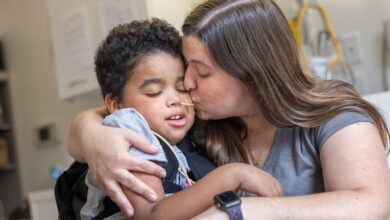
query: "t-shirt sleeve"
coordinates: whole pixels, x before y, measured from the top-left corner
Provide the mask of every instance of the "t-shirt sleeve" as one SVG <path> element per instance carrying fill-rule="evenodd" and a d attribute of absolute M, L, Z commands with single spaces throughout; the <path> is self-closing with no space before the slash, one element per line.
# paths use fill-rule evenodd
<path fill-rule="evenodd" d="M 337 115 L 326 122 L 315 129 L 316 131 L 316 145 L 319 146 L 320 151 L 323 145 L 326 141 L 330 137 L 335 133 L 341 129 L 349 125 L 360 122 L 373 122 L 371 118 L 365 114 L 364 113 L 356 112 L 344 112 Z"/>
<path fill-rule="evenodd" d="M 134 147 L 130 146 L 128 152 L 133 155 L 140 158 L 157 162 L 162 165 L 167 162 L 166 156 L 160 143 L 156 137 L 153 134 L 148 124 L 142 115 L 132 108 L 124 108 L 119 110 L 118 110 L 109 115 L 103 120 L 103 124 L 109 126 L 123 128 L 131 129 L 137 133 L 142 135 L 150 141 L 153 145 L 159 149 L 156 154 L 152 154 L 146 153 Z"/>

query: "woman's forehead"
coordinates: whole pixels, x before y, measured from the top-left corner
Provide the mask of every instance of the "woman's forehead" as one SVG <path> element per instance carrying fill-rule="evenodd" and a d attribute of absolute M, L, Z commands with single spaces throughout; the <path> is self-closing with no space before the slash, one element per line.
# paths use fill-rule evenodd
<path fill-rule="evenodd" d="M 197 38 L 192 36 L 187 36 L 183 37 L 183 53 L 187 62 L 192 63 L 202 64 L 210 67 L 213 66 L 213 61 L 212 56 L 207 48 L 204 43 Z"/>

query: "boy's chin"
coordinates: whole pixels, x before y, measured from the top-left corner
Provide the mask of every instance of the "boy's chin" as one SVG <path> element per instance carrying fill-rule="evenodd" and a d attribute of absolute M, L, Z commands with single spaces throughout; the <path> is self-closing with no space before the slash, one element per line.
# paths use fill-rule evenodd
<path fill-rule="evenodd" d="M 179 134 L 167 136 L 165 136 L 167 140 L 170 144 L 174 144 L 175 145 L 181 141 L 185 136 L 185 133 L 181 134 Z"/>

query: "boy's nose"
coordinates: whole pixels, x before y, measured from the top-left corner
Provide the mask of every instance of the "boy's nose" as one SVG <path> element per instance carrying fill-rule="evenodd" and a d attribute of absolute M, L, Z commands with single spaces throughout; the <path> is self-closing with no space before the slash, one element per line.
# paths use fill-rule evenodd
<path fill-rule="evenodd" d="M 173 94 L 168 98 L 167 102 L 168 106 L 173 106 L 180 105 L 181 100 L 179 95 L 177 94 Z"/>

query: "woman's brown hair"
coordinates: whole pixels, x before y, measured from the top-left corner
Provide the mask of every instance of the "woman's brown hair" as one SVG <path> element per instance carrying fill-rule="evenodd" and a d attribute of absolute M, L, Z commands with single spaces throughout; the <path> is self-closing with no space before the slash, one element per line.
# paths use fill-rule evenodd
<path fill-rule="evenodd" d="M 247 86 L 266 120 L 278 127 L 290 127 L 294 126 L 307 127 L 316 127 L 342 112 L 351 111 L 361 112 L 370 116 L 377 127 L 384 145 L 388 142 L 389 132 L 384 120 L 376 109 L 366 101 L 361 98 L 351 85 L 345 82 L 336 80 L 320 80 L 305 71 L 301 61 L 301 56 L 287 21 L 280 9 L 272 0 L 209 0 L 195 8 L 186 18 L 182 28 L 184 36 L 194 36 L 200 39 L 208 48 L 215 61 L 228 73 L 240 80 Z M 195 129 L 195 134 L 199 136 L 206 146 L 207 152 L 217 164 L 223 164 L 229 162 L 248 162 L 247 151 L 244 147 L 243 141 L 246 135 L 246 126 L 237 118 L 231 119 L 214 120 L 201 123 L 200 129 Z"/>

